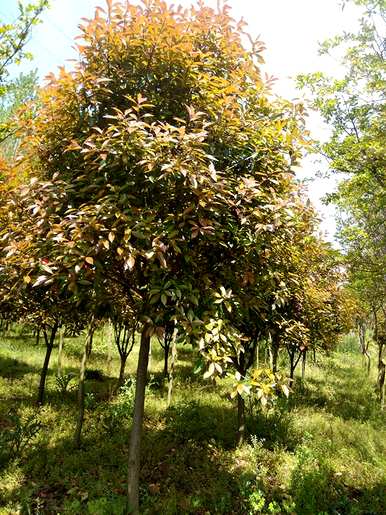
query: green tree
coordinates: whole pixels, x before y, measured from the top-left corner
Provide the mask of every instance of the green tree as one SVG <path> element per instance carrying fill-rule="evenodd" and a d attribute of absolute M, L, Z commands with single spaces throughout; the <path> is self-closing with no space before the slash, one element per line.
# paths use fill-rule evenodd
<path fill-rule="evenodd" d="M 339 50 L 343 55 L 342 62 L 345 72 L 343 78 L 335 79 L 319 73 L 299 76 L 299 84 L 312 93 L 314 106 L 332 128 L 332 134 L 327 142 L 319 146 L 319 150 L 326 156 L 331 171 L 343 174 L 336 191 L 328 196 L 327 200 L 335 203 L 338 209 L 338 237 L 346 254 L 351 283 L 361 301 L 362 306 L 368 306 L 368 318 L 372 318 L 375 338 L 379 347 L 378 362 L 380 377 L 384 377 L 383 336 L 385 332 L 386 252 L 386 228 L 385 205 L 386 162 L 385 158 L 386 134 L 385 128 L 386 54 L 385 34 L 386 26 L 386 4 L 384 0 L 352 0 L 363 9 L 359 31 L 338 36 L 322 44 L 321 53 L 331 53 Z"/>
<path fill-rule="evenodd" d="M 11 66 L 19 63 L 26 59 L 31 59 L 32 55 L 25 48 L 29 40 L 33 26 L 39 23 L 41 15 L 44 9 L 48 7 L 48 0 L 40 0 L 25 5 L 19 0 L 18 5 L 19 12 L 15 21 L 11 23 L 7 23 L 0 20 L 0 143 L 10 135 L 14 131 L 6 125 L 10 114 L 13 114 L 15 107 L 19 106 L 21 101 L 27 99 L 34 90 L 36 85 L 36 78 L 35 74 L 21 75 L 17 78 L 13 78 L 10 71 Z"/>
<path fill-rule="evenodd" d="M 212 315 L 217 316 L 218 292 L 229 291 L 240 277 L 240 298 L 243 298 L 242 279 L 251 267 L 256 268 L 260 252 L 275 232 L 291 214 L 281 217 L 291 199 L 294 188 L 292 165 L 296 164 L 303 146 L 303 106 L 271 97 L 258 68 L 262 45 L 257 40 L 249 52 L 243 48 L 243 24 L 232 21 L 226 6 L 216 11 L 203 5 L 187 10 L 171 7 L 158 0 L 148 0 L 137 5 L 107 2 L 107 13 L 98 8 L 95 18 L 82 27 L 83 42 L 79 45 L 80 59 L 73 73 L 63 70 L 40 92 L 37 116 L 27 122 L 20 116 L 23 138 L 18 174 L 39 177 L 39 202 L 31 202 L 28 219 L 35 257 L 25 271 L 37 289 L 53 283 L 79 300 L 92 288 L 97 300 L 116 285 L 141 332 L 133 423 L 130 435 L 128 497 L 134 513 L 139 511 L 138 491 L 141 436 L 150 339 L 153 334 L 160 334 L 171 320 L 186 339 L 197 340 Z M 37 266 L 42 257 L 48 259 L 46 273 L 42 275 Z M 53 214 L 52 200 L 46 190 L 55 192 Z"/>
<path fill-rule="evenodd" d="M 16 137 L 17 127 L 14 121 L 17 112 L 21 107 L 35 99 L 38 86 L 37 73 L 34 71 L 27 74 L 21 74 L 8 85 L 6 93 L 0 97 L 0 151 L 3 158 L 10 161 L 15 157 L 20 140 Z"/>

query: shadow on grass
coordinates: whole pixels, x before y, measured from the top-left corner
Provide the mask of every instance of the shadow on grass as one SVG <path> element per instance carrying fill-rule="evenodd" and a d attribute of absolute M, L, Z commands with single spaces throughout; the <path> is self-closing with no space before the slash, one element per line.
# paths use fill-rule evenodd
<path fill-rule="evenodd" d="M 248 514 L 251 508 L 247 500 L 259 495 L 260 488 L 256 474 L 235 468 L 233 450 L 235 443 L 236 413 L 232 405 L 217 406 L 197 401 L 177 403 L 158 416 L 146 418 L 142 449 L 141 476 L 141 503 L 143 515 L 212 514 Z M 53 443 L 47 436 L 20 461 L 24 482 L 8 492 L 2 503 L 11 502 L 24 508 L 19 513 L 123 515 L 126 486 L 129 424 L 121 419 L 109 430 L 102 426 L 97 415 L 88 409 L 85 422 L 83 444 L 80 450 L 74 449 L 72 439 L 68 434 Z M 316 513 L 365 514 L 384 514 L 384 484 L 379 483 L 368 488 L 355 489 L 345 484 L 326 463 L 298 455 L 292 478 L 289 492 L 296 506 L 294 512 L 300 515 L 312 515 Z M 285 418 L 278 419 L 266 447 L 272 447 L 285 441 Z M 276 422 L 271 417 L 255 418 L 248 423 L 254 423 L 254 433 L 267 434 Z M 69 411 L 68 427 L 74 427 L 74 411 Z M 264 502 L 268 505 L 269 492 Z"/>
<path fill-rule="evenodd" d="M 27 340 L 30 340 L 33 345 L 36 345 L 36 336 L 35 336 L 31 333 L 10 333 L 12 334 L 8 334 L 2 339 L 5 341 L 9 340 L 16 341 L 23 343 Z M 43 338 L 42 336 L 40 342 L 43 343 Z"/>
<path fill-rule="evenodd" d="M 344 475 L 337 473 L 323 457 L 317 460 L 313 457 L 300 456 L 292 473 L 290 488 L 291 493 L 296 506 L 296 514 L 301 515 L 312 515 L 320 513 L 334 513 L 342 515 L 383 515 L 386 511 L 386 481 L 381 481 L 367 488 L 357 488 L 345 483 Z"/>
<path fill-rule="evenodd" d="M 235 431 L 233 410 L 194 403 L 186 403 L 168 409 L 162 419 L 146 421 L 142 449 L 141 488 L 142 513 L 155 514 L 206 513 L 209 509 L 211 513 L 242 513 L 238 504 L 238 488 L 236 478 L 229 472 L 225 449 L 233 446 Z M 95 418 L 87 417 L 82 450 L 74 449 L 71 438 L 65 437 L 54 445 L 43 437 L 38 447 L 29 452 L 20 462 L 24 477 L 24 483 L 8 493 L 7 500 L 25 507 L 20 513 L 73 513 L 118 514 L 125 494 L 127 471 L 127 453 L 129 428 L 126 423 L 118 424 L 111 433 L 105 431 Z"/>
<path fill-rule="evenodd" d="M 385 420 L 385 416 L 380 410 L 375 391 L 375 386 L 363 370 L 356 368 L 344 368 L 333 364 L 326 369 L 327 379 L 307 378 L 303 385 L 299 382 L 295 384 L 293 394 L 290 396 L 289 407 L 298 407 L 307 406 L 321 409 L 345 420 L 356 420 L 362 422 L 370 421 L 374 425 L 384 424 Z"/>
<path fill-rule="evenodd" d="M 40 372 L 40 369 L 20 360 L 12 358 L 0 356 L 0 376 L 4 378 L 11 379 L 17 379 L 21 378 L 25 375 L 32 373 L 37 374 Z"/>
<path fill-rule="evenodd" d="M 298 432 L 294 426 L 293 419 L 287 408 L 287 403 L 283 401 L 276 406 L 276 409 L 265 412 L 261 410 L 255 411 L 246 416 L 246 422 L 247 434 L 257 438 L 262 443 L 263 447 L 269 450 L 273 450 L 279 447 L 292 453 L 302 441 L 302 435 Z"/>

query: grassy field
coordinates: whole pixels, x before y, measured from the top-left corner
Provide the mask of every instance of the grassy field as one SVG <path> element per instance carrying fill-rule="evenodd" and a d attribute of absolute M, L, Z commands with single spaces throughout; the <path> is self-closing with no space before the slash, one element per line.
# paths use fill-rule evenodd
<path fill-rule="evenodd" d="M 181 514 L 386 514 L 386 443 L 385 416 L 378 408 L 374 388 L 374 376 L 368 379 L 354 341 L 347 340 L 338 352 L 329 357 L 319 357 L 317 363 L 308 365 L 305 384 L 298 382 L 288 401 L 280 401 L 274 410 L 263 412 L 250 409 L 248 417 L 249 441 L 240 448 L 235 448 L 236 412 L 225 384 L 215 385 L 192 373 L 195 356 L 190 348 L 180 346 L 171 407 L 167 408 L 167 389 L 161 380 L 162 356 L 160 346 L 154 342 L 147 395 L 141 483 L 142 514 Z M 118 395 L 113 395 L 119 370 L 119 361 L 115 352 L 111 364 L 106 358 L 107 349 L 105 331 L 99 331 L 88 368 L 101 372 L 101 377 L 94 373 L 87 382 L 86 415 L 81 450 L 74 449 L 72 441 L 76 416 L 76 376 L 66 388 L 56 380 L 57 353 L 53 353 L 47 385 L 47 403 L 39 410 L 34 406 L 40 368 L 44 358 L 44 345 L 36 346 L 31 335 L 14 333 L 2 338 L 0 345 L 0 514 L 75 514 L 116 515 L 124 513 L 127 447 L 134 390 L 130 380 Z M 65 339 L 65 374 L 77 373 L 81 349 L 80 340 Z M 136 357 L 135 351 L 127 365 L 128 376 L 134 374 Z"/>

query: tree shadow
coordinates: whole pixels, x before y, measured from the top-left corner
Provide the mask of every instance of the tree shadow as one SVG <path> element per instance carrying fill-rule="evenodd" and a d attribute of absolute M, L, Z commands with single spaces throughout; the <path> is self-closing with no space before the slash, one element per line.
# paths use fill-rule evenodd
<path fill-rule="evenodd" d="M 287 402 L 281 402 L 273 409 L 265 411 L 258 409 L 252 410 L 246 417 L 246 423 L 247 435 L 251 435 L 251 437 L 257 438 L 264 448 L 269 450 L 273 450 L 279 447 L 292 453 L 302 441 L 302 436 L 295 427 L 293 419 L 290 412 L 287 411 Z"/>
<path fill-rule="evenodd" d="M 35 345 L 36 339 L 36 337 L 31 333 L 11 333 L 6 335 L 5 340 L 14 340 L 19 341 L 24 343 L 27 340 L 31 340 Z"/>
<path fill-rule="evenodd" d="M 301 407 L 315 407 L 321 409 L 345 420 L 354 420 L 362 422 L 370 421 L 374 425 L 382 425 L 385 421 L 385 415 L 381 411 L 376 397 L 375 388 L 371 381 L 363 371 L 359 371 L 355 369 L 346 370 L 337 366 L 330 366 L 328 372 L 329 376 L 328 381 L 311 377 L 306 379 L 303 383 L 298 382 L 294 385 L 292 394 L 289 403 L 290 408 Z"/>
<path fill-rule="evenodd" d="M 260 488 L 256 469 L 235 467 L 233 449 L 235 445 L 236 423 L 236 411 L 231 404 L 219 406 L 199 401 L 183 401 L 167 409 L 164 413 L 146 418 L 143 437 L 141 469 L 141 503 L 143 515 L 212 514 L 248 514 L 247 496 L 259 495 Z M 46 514 L 67 513 L 88 513 L 98 515 L 123 515 L 126 488 L 128 444 L 130 428 L 129 420 L 118 420 L 113 428 L 106 429 L 92 410 L 86 412 L 82 449 L 75 449 L 69 432 L 56 442 L 51 442 L 48 433 L 44 434 L 36 447 L 31 449 L 18 461 L 22 471 L 23 482 L 9 491 L 2 506 L 11 501 L 23 507 L 21 513 L 42 513 Z M 322 512 L 348 514 L 381 514 L 384 507 L 384 484 L 380 482 L 370 488 L 355 489 L 346 484 L 328 464 L 311 459 L 304 461 L 298 456 L 289 492 L 296 504 L 295 512 L 299 515 L 307 515 Z M 285 417 L 275 421 L 271 417 L 260 414 L 249 421 L 250 429 L 261 438 L 271 428 L 271 436 L 262 444 L 270 449 L 285 442 Z M 74 416 L 74 412 L 65 410 L 62 405 L 62 416 Z M 76 421 L 69 418 L 67 426 L 73 427 Z M 109 409 L 108 403 L 100 406 Z"/>
<path fill-rule="evenodd" d="M 299 459 L 297 465 L 292 473 L 290 489 L 296 508 L 297 515 L 313 515 L 317 513 L 335 513 L 343 515 L 383 515 L 386 511 L 386 482 L 383 480 L 370 487 L 357 488 L 345 482 L 344 475 L 336 473 L 330 463 L 321 458 L 304 459 L 304 457 Z"/>
<path fill-rule="evenodd" d="M 35 373 L 33 374 L 39 373 L 40 369 L 25 362 L 17 359 L 8 357 L 0 356 L 0 377 L 11 379 L 19 379 L 23 377 L 28 374 Z"/>
<path fill-rule="evenodd" d="M 201 403 L 183 403 L 178 406 L 168 409 L 161 420 L 146 419 L 142 448 L 141 491 L 142 513 L 155 514 L 206 513 L 209 509 L 211 513 L 240 513 L 237 478 L 231 473 L 225 450 L 235 445 L 235 417 L 232 409 L 215 408 Z M 94 513 L 100 515 L 118 513 L 112 505 L 121 506 L 126 490 L 128 440 L 129 436 L 129 425 L 123 422 L 110 433 L 94 425 L 85 427 L 82 450 L 74 449 L 71 437 L 65 437 L 53 446 L 47 438 L 42 438 L 38 446 L 31 450 L 19 461 L 25 481 L 9 492 L 3 503 L 11 500 L 24 506 L 22 513 L 39 513 L 52 514 L 71 509 L 70 513 Z M 107 506 L 99 511 L 89 511 L 89 503 L 97 503 L 98 499 Z M 86 416 L 86 425 L 91 421 Z M 219 431 L 220 422 L 224 428 Z"/>

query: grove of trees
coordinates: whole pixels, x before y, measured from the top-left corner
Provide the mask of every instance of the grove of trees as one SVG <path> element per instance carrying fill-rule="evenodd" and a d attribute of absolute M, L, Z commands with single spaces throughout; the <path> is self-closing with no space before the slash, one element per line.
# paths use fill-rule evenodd
<path fill-rule="evenodd" d="M 228 381 L 230 398 L 237 401 L 236 441 L 240 446 L 245 440 L 245 400 L 254 398 L 264 407 L 292 393 L 296 368 L 301 362 L 303 380 L 308 357 L 335 349 L 339 336 L 356 327 L 371 326 L 378 349 L 379 397 L 384 405 L 385 347 L 386 342 L 385 279 L 384 45 L 372 17 L 385 14 L 383 1 L 356 2 L 367 7 L 359 34 L 347 34 L 322 46 L 327 53 L 342 43 L 348 45 L 344 63 L 348 74 L 335 82 L 320 74 L 300 76 L 299 82 L 314 94 L 314 104 L 333 128 L 331 139 L 321 147 L 333 172 L 345 174 L 331 200 L 341 209 L 339 236 L 344 253 L 335 250 L 318 235 L 318 218 L 293 170 L 309 147 L 303 104 L 276 97 L 259 70 L 263 45 L 258 39 L 245 46 L 245 24 L 233 20 L 227 5 L 214 10 L 201 2 L 189 9 L 170 6 L 160 0 L 144 0 L 140 3 L 106 1 L 106 6 L 97 8 L 93 19 L 82 22 L 77 61 L 71 71 L 62 68 L 39 88 L 32 75 L 11 82 L 6 70 L 11 60 L 24 58 L 23 47 L 30 30 L 47 2 L 28 7 L 0 41 L 0 85 L 7 100 L 3 102 L 0 174 L 0 294 L 1 324 L 24 323 L 43 336 L 46 349 L 37 396 L 37 405 L 43 405 L 51 353 L 61 333 L 78 334 L 83 349 L 78 382 L 78 417 L 74 424 L 74 446 L 80 448 L 85 405 L 85 376 L 96 329 L 109 324 L 121 363 L 117 389 L 125 383 L 125 364 L 133 349 L 138 348 L 135 398 L 128 453 L 127 512 L 139 514 L 141 443 L 150 348 L 159 340 L 165 354 L 164 375 L 171 393 L 173 374 L 168 365 L 176 345 L 192 345 L 198 355 L 198 369 L 209 382 Z M 280 367 L 287 360 L 288 372 Z"/>

